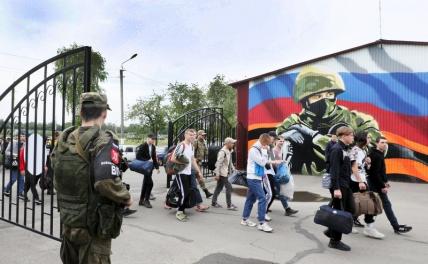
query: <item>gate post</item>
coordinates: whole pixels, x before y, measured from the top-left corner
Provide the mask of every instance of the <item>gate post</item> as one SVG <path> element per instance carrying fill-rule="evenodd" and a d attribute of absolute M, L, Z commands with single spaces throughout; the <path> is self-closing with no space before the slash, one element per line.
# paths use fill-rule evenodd
<path fill-rule="evenodd" d="M 168 124 L 168 145 L 167 149 L 169 150 L 169 149 L 173 144 L 173 136 L 174 138 L 173 128 L 174 126 L 172 121 L 169 121 Z M 170 184 L 172 180 L 172 175 L 168 175 L 167 173 L 167 188 L 170 188 Z M 165 163 L 164 166 L 166 165 Z"/>

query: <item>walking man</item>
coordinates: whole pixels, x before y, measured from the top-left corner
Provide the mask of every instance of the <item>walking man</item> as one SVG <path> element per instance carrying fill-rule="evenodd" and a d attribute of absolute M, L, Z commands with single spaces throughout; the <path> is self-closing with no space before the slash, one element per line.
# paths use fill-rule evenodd
<path fill-rule="evenodd" d="M 353 129 L 348 127 L 340 127 L 337 131 L 338 142 L 332 147 L 330 155 L 330 163 L 331 185 L 330 190 L 332 197 L 332 204 L 333 208 L 347 211 L 353 214 L 355 209 L 353 193 L 350 187 L 351 175 L 351 162 L 349 149 L 349 145 L 353 143 L 354 139 Z M 341 241 L 342 237 L 342 233 L 340 233 L 331 229 L 327 229 L 324 233 L 327 237 L 331 238 L 328 247 L 344 251 L 351 251 L 350 247 Z"/>
<path fill-rule="evenodd" d="M 185 137 L 183 141 L 178 144 L 174 152 L 171 157 L 171 161 L 175 163 L 180 164 L 187 165 L 177 173 L 176 180 L 180 189 L 181 194 L 178 202 L 179 206 L 176 215 L 176 217 L 178 220 L 183 222 L 188 220 L 188 217 L 185 213 L 185 209 L 189 207 L 190 202 L 191 188 L 191 183 L 192 165 L 195 170 L 197 175 L 202 177 L 202 173 L 195 159 L 194 154 L 193 144 L 195 140 L 196 135 L 196 131 L 193 129 L 187 129 L 185 132 Z M 182 156 L 189 162 L 183 163 L 178 160 L 178 156 Z"/>
<path fill-rule="evenodd" d="M 153 163 L 153 168 L 148 173 L 144 174 L 144 178 L 141 192 L 140 196 L 139 205 L 144 206 L 147 208 L 152 208 L 150 201 L 150 195 L 153 188 L 153 181 L 152 179 L 153 169 L 157 169 L 156 170 L 159 175 L 159 164 L 157 158 L 155 142 L 157 137 L 153 134 L 149 134 L 147 137 L 146 142 L 142 144 L 137 148 L 136 159 L 143 161 L 148 161 Z"/>
<path fill-rule="evenodd" d="M 54 180 L 61 220 L 63 225 L 61 250 L 60 254 L 62 262 L 66 264 L 105 263 L 110 263 L 111 245 L 111 240 L 120 234 L 123 208 L 132 205 L 132 197 L 120 179 L 120 167 L 121 159 L 118 145 L 113 143 L 113 136 L 100 129 L 105 121 L 109 109 L 106 96 L 93 92 L 81 94 L 80 103 L 80 114 L 82 121 L 81 128 L 69 127 L 61 135 L 51 157 L 54 168 Z"/>
<path fill-rule="evenodd" d="M 248 154 L 247 169 L 247 177 L 248 189 L 242 217 L 241 225 L 253 227 L 257 225 L 249 219 L 253 205 L 258 199 L 258 219 L 259 223 L 257 227 L 260 230 L 266 232 L 271 232 L 274 230 L 267 223 L 265 219 L 266 209 L 267 208 L 266 195 L 264 191 L 262 181 L 265 176 L 266 178 L 265 168 L 266 164 L 272 165 L 275 164 L 279 164 L 283 161 L 269 161 L 267 150 L 271 141 L 271 137 L 266 132 L 260 135 L 259 139 L 250 149 Z"/>
<path fill-rule="evenodd" d="M 216 165 L 214 170 L 215 178 L 217 181 L 217 185 L 212 198 L 212 206 L 218 208 L 223 207 L 217 203 L 218 196 L 225 186 L 226 189 L 226 197 L 227 209 L 230 210 L 236 211 L 237 207 L 231 203 L 232 184 L 228 181 L 228 177 L 235 169 L 232 160 L 231 154 L 233 150 L 236 140 L 232 138 L 227 137 L 224 142 L 223 148 L 218 152 Z"/>
<path fill-rule="evenodd" d="M 386 169 L 385 165 L 384 154 L 388 147 L 387 139 L 382 136 L 376 137 L 376 149 L 373 149 L 369 156 L 371 160 L 371 166 L 368 172 L 368 180 L 369 188 L 373 191 L 378 193 L 382 201 L 383 207 L 386 215 L 388 219 L 396 234 L 406 233 L 412 230 L 411 226 L 404 225 L 400 225 L 392 209 L 392 205 L 388 197 L 388 193 L 391 186 L 388 181 L 386 174 Z"/>
<path fill-rule="evenodd" d="M 206 134 L 203 130 L 199 130 L 197 133 L 197 138 L 193 144 L 193 146 L 195 153 L 195 158 L 200 169 L 201 171 L 202 169 L 202 163 L 204 159 L 208 154 L 208 149 L 206 143 Z M 204 178 L 201 176 L 197 177 L 198 182 L 200 186 L 203 190 L 206 195 L 206 198 L 210 198 L 213 194 L 209 192 L 205 184 Z"/>

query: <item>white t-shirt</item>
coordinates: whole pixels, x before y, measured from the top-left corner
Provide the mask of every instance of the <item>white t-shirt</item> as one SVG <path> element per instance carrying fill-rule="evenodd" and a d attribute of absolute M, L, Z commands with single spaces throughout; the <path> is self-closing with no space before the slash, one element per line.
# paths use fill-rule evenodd
<path fill-rule="evenodd" d="M 367 182 L 366 178 L 365 163 L 365 159 L 367 156 L 366 152 L 357 146 L 354 146 L 351 150 L 350 156 L 351 162 L 354 161 L 357 163 L 358 168 L 358 172 L 360 177 L 363 182 Z M 354 174 L 352 173 L 351 177 L 352 181 L 357 182 L 358 182 Z"/>
<path fill-rule="evenodd" d="M 175 154 L 179 153 L 183 153 L 186 156 L 189 161 L 189 163 L 183 170 L 178 172 L 178 174 L 180 174 L 191 175 L 192 161 L 194 156 L 193 145 L 191 144 L 180 143 L 180 144 L 176 150 Z M 183 150 L 183 146 L 184 148 L 184 153 Z"/>

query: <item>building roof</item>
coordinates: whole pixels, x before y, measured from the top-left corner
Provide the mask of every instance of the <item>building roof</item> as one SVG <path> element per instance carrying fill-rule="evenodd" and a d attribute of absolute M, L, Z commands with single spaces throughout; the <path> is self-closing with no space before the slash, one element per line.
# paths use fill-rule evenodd
<path fill-rule="evenodd" d="M 238 81 L 230 83 L 231 86 L 236 87 L 241 84 L 257 79 L 272 75 L 278 74 L 283 72 L 287 70 L 293 69 L 301 66 L 319 61 L 354 51 L 372 46 L 385 44 L 408 45 L 428 45 L 428 42 L 414 41 L 392 40 L 380 39 L 373 42 L 358 46 L 348 49 L 333 53 L 312 59 L 291 65 L 272 71 L 252 77 L 248 78 Z"/>

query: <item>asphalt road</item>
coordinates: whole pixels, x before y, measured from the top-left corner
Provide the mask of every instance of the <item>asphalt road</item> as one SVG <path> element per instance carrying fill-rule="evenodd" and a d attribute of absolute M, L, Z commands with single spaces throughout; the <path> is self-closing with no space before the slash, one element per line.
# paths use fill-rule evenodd
<path fill-rule="evenodd" d="M 352 252 L 340 252 L 327 247 L 328 240 L 322 233 L 324 228 L 313 223 L 313 217 L 316 210 L 322 203 L 322 196 L 329 196 L 326 190 L 321 189 L 319 178 L 310 176 L 295 176 L 296 187 L 299 192 L 296 198 L 305 202 L 293 201 L 290 206 L 300 211 L 296 217 L 285 217 L 279 201 L 274 202 L 271 222 L 274 232 L 270 234 L 259 231 L 255 228 L 245 227 L 239 224 L 245 197 L 241 196 L 246 190 L 237 187 L 232 197 L 233 203 L 239 207 L 239 211 L 234 212 L 223 209 L 211 208 L 208 212 L 202 213 L 189 210 L 190 221 L 183 223 L 175 219 L 175 211 L 163 209 L 163 201 L 166 193 L 165 174 L 154 175 L 155 187 L 153 192 L 157 199 L 152 202 L 154 209 L 139 207 L 136 201 L 132 207 L 139 209 L 137 213 L 125 219 L 122 234 L 113 243 L 112 263 L 280 263 L 405 263 L 427 263 L 428 241 L 428 184 L 393 183 L 390 196 L 395 211 L 400 223 L 412 225 L 414 230 L 406 235 L 395 235 L 384 214 L 377 217 L 376 222 L 379 231 L 385 234 L 386 238 L 382 240 L 375 240 L 363 236 L 361 230 L 360 234 L 345 235 L 343 240 L 352 247 Z M 60 243 L 4 222 L 0 220 L 0 263 L 10 264 L 17 263 L 60 263 L 59 256 Z M 131 184 L 133 197 L 137 202 L 141 188 L 142 176 L 132 172 L 127 172 L 124 177 L 125 181 Z M 219 203 L 225 205 L 225 197 L 223 192 L 219 198 Z M 213 191 L 216 182 L 209 182 L 208 186 Z M 256 215 L 255 206 L 252 215 Z"/>

